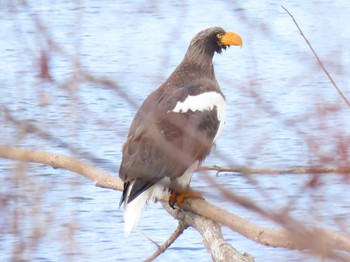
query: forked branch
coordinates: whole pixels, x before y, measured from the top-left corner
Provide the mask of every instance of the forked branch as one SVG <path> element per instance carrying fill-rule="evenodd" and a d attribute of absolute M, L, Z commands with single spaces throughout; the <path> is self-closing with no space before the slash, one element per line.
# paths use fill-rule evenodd
<path fill-rule="evenodd" d="M 177 210 L 176 213 L 166 205 L 163 205 L 166 210 L 175 217 L 183 219 L 186 224 L 196 227 L 191 221 L 194 220 L 187 214 L 198 214 L 202 217 L 207 218 L 215 223 L 223 225 L 251 240 L 267 246 L 280 247 L 291 249 L 309 249 L 313 247 L 307 242 L 299 241 L 300 235 L 289 228 L 283 229 L 277 229 L 262 227 L 252 223 L 221 208 L 204 200 L 193 200 L 184 203 L 181 207 L 189 212 L 179 213 L 181 209 Z M 96 186 L 118 190 L 122 190 L 123 184 L 119 178 L 101 171 L 97 168 L 88 164 L 70 157 L 46 152 L 22 149 L 14 147 L 1 145 L 0 148 L 0 158 L 4 158 L 21 161 L 46 164 L 56 168 L 63 168 L 77 173 L 84 176 L 94 182 Z M 350 252 L 350 238 L 348 235 L 320 228 L 306 228 L 308 233 L 325 243 L 331 243 L 327 249 L 332 248 L 345 251 Z M 275 221 L 277 219 L 275 215 L 265 212 L 250 201 L 242 198 L 215 185 L 221 194 L 234 202 L 239 204 L 244 207 L 254 211 Z"/>

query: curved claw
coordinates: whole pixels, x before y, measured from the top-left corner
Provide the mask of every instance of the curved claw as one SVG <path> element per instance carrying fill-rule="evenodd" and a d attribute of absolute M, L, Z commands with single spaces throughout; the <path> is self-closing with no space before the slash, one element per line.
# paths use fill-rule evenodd
<path fill-rule="evenodd" d="M 171 192 L 170 196 L 169 197 L 169 206 L 174 209 L 176 209 L 175 205 L 178 204 L 182 204 L 184 201 L 185 200 L 190 198 L 195 199 L 204 199 L 201 193 L 192 190 L 192 189 L 188 189 L 182 192 Z"/>
<path fill-rule="evenodd" d="M 173 192 L 172 192 L 169 197 L 169 202 L 168 200 L 169 205 L 172 209 L 176 209 L 175 204 L 178 202 L 177 197 L 177 193 Z"/>

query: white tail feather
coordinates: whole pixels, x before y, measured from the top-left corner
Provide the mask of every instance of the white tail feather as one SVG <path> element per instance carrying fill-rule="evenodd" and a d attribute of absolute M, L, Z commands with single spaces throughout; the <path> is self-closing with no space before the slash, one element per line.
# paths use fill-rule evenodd
<path fill-rule="evenodd" d="M 143 192 L 137 197 L 129 203 L 127 204 L 128 199 L 132 188 L 134 184 L 134 180 L 129 187 L 125 201 L 124 208 L 124 232 L 125 236 L 129 236 L 129 235 L 135 228 L 137 224 L 140 217 L 141 212 L 143 208 L 146 204 L 148 199 L 150 198 L 154 201 L 161 199 L 168 196 L 168 191 L 166 190 L 169 186 L 170 182 L 169 178 L 165 177 L 156 184 L 152 186 L 148 189 Z"/>
<path fill-rule="evenodd" d="M 125 236 L 129 236 L 129 235 L 135 228 L 138 222 L 141 212 L 147 201 L 149 196 L 149 193 L 150 189 L 148 189 L 142 193 L 136 198 L 134 200 L 127 204 L 126 201 L 124 207 L 124 232 Z"/>

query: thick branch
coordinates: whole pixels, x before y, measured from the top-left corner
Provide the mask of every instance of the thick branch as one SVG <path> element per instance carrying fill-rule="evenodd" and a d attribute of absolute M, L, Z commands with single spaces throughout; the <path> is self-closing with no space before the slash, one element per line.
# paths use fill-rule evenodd
<path fill-rule="evenodd" d="M 55 154 L 47 152 L 42 151 L 30 150 L 22 149 L 10 146 L 0 145 L 0 157 L 8 159 L 21 161 L 26 162 L 40 163 L 52 166 L 54 168 L 63 168 L 79 174 L 84 176 L 93 182 L 96 186 L 106 188 L 117 190 L 123 190 L 123 183 L 118 177 L 112 176 L 89 164 L 78 160 L 74 158 L 65 156 L 60 154 Z"/>
<path fill-rule="evenodd" d="M 281 247 L 291 249 L 306 249 L 307 247 L 297 240 L 299 236 L 288 230 L 284 230 L 262 227 L 252 223 L 247 220 L 233 214 L 224 209 L 223 209 L 204 200 L 191 200 L 182 204 L 181 207 L 186 210 L 196 213 L 223 225 L 253 241 L 267 246 L 276 247 Z M 342 250 L 350 252 L 350 239 L 348 235 L 338 233 L 324 229 L 316 228 L 313 230 L 318 233 L 319 239 L 330 240 L 336 249 Z"/>
<path fill-rule="evenodd" d="M 311 247 L 305 246 L 304 242 L 298 240 L 301 235 L 296 235 L 290 230 L 281 230 L 263 227 L 258 226 L 219 207 L 203 200 L 189 200 L 180 206 L 187 211 L 193 212 L 225 226 L 242 235 L 254 241 L 267 246 L 280 247 L 291 249 L 306 249 Z M 101 171 L 97 168 L 88 164 L 66 156 L 39 151 L 28 150 L 7 146 L 0 145 L 0 157 L 3 158 L 21 161 L 40 163 L 49 165 L 55 168 L 64 168 L 82 175 L 93 181 L 96 186 L 118 190 L 122 190 L 123 184 L 121 180 L 117 177 L 112 176 L 107 173 Z M 330 247 L 350 252 L 350 240 L 348 235 L 337 233 L 325 229 L 313 228 L 310 232 L 326 243 L 331 243 Z M 233 199 L 234 202 L 239 203 L 243 206 L 257 212 L 261 213 L 263 211 L 254 210 L 255 207 L 248 201 L 240 199 Z M 184 221 L 192 226 L 188 219 Z M 180 212 L 181 208 L 175 211 Z M 228 199 L 232 196 L 228 194 Z"/>
<path fill-rule="evenodd" d="M 224 240 L 221 231 L 220 225 L 201 216 L 179 209 L 175 212 L 167 203 L 163 205 L 167 211 L 180 221 L 179 227 L 171 237 L 150 257 L 148 261 L 151 261 L 168 248 L 172 244 L 188 225 L 192 226 L 198 230 L 202 235 L 205 246 L 212 256 L 214 261 L 230 260 L 230 258 L 235 258 L 235 261 L 249 262 L 253 260 L 251 256 L 243 255 L 236 250 Z M 54 168 L 63 168 L 80 174 L 93 181 L 96 186 L 118 190 L 122 190 L 123 186 L 122 181 L 118 178 L 101 171 L 93 166 L 70 157 L 68 157 L 58 154 L 54 154 L 46 152 L 21 149 L 15 147 L 0 145 L 0 157 L 8 159 L 29 162 L 46 164 L 51 166 Z"/>
<path fill-rule="evenodd" d="M 284 212 L 280 213 L 276 213 L 270 210 L 268 210 L 257 205 L 250 199 L 236 194 L 230 190 L 218 185 L 212 178 L 208 176 L 207 179 L 211 184 L 212 187 L 217 188 L 224 199 L 234 203 L 240 204 L 242 206 L 275 222 L 287 230 L 280 231 L 290 235 L 292 246 L 287 248 L 294 249 L 305 249 L 309 250 L 317 255 L 320 255 L 325 258 L 336 259 L 340 261 L 349 261 L 349 256 L 334 251 L 337 249 L 345 250 L 349 251 L 350 238 L 349 235 L 341 234 L 330 231 L 324 229 L 307 226 L 303 223 L 293 218 L 287 213 Z M 250 225 L 248 228 L 251 229 Z"/>
<path fill-rule="evenodd" d="M 212 256 L 212 261 L 230 261 L 249 262 L 254 261 L 253 257 L 247 253 L 242 254 L 228 243 L 224 239 L 221 230 L 221 226 L 214 220 L 208 219 L 200 215 L 194 213 L 190 211 L 189 212 L 182 209 L 172 209 L 169 205 L 167 201 L 162 201 L 162 204 L 165 210 L 175 218 L 180 221 L 183 221 L 189 225 L 197 229 L 201 235 L 205 246 L 208 251 Z"/>

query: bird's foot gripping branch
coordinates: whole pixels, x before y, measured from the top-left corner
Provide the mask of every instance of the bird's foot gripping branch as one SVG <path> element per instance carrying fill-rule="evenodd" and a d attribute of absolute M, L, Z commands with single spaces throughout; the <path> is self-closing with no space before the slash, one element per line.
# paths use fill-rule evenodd
<path fill-rule="evenodd" d="M 174 209 L 176 209 L 175 205 L 177 204 L 181 204 L 187 199 L 204 199 L 202 194 L 200 192 L 192 190 L 193 189 L 188 188 L 188 189 L 182 192 L 171 192 L 170 196 L 169 197 L 169 205 Z"/>

